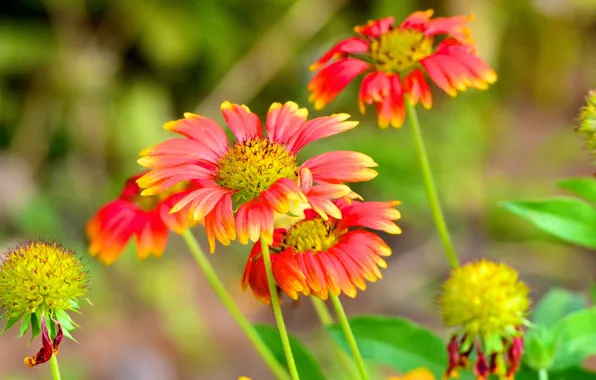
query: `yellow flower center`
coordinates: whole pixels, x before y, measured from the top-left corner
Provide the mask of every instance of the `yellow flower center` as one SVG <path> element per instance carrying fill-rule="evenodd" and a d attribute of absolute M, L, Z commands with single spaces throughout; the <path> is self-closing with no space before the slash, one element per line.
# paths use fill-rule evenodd
<path fill-rule="evenodd" d="M 507 336 L 516 328 L 523 324 L 530 305 L 528 294 L 529 290 L 525 283 L 519 281 L 517 272 L 513 269 L 504 264 L 499 264 L 486 260 L 467 264 L 454 270 L 451 276 L 443 285 L 443 293 L 440 298 L 444 323 L 449 326 L 461 326 L 470 337 L 479 334 L 485 339 L 494 336 Z"/>
<path fill-rule="evenodd" d="M 247 201 L 256 197 L 266 190 L 279 179 L 286 178 L 297 180 L 297 171 L 298 165 L 296 156 L 286 150 L 284 145 L 261 138 L 254 138 L 243 142 L 236 142 L 234 145 L 218 163 L 218 170 L 215 181 L 220 186 L 237 191 L 240 199 Z"/>
<path fill-rule="evenodd" d="M 405 29 L 395 29 L 387 33 L 372 41 L 370 47 L 370 53 L 377 69 L 386 73 L 406 73 L 415 67 L 418 61 L 432 54 L 433 44 L 433 40 L 424 36 L 424 34 L 418 31 Z"/>
<path fill-rule="evenodd" d="M 41 241 L 34 241 L 8 252 L 0 268 L 0 306 L 5 309 L 10 317 L 15 317 L 28 313 L 34 313 L 39 310 L 66 310 L 71 309 L 71 303 L 86 294 L 87 274 L 80 260 L 77 259 L 73 252 L 56 243 L 48 243 Z"/>
<path fill-rule="evenodd" d="M 337 235 L 333 226 L 321 218 L 317 217 L 309 220 L 303 220 L 293 225 L 289 230 L 287 235 L 282 243 L 282 249 L 292 248 L 298 253 L 303 253 L 309 251 L 316 253 L 325 251 L 334 245 L 337 241 Z"/>

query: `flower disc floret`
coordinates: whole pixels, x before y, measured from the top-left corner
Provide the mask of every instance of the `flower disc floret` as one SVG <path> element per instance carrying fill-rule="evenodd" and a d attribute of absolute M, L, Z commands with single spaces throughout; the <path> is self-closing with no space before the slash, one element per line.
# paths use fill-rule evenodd
<path fill-rule="evenodd" d="M 397 73 L 401 73 L 405 74 L 415 67 L 420 60 L 432 54 L 433 44 L 433 39 L 425 36 L 424 33 L 415 30 L 405 29 L 395 29 L 372 40 L 370 44 L 370 54 L 377 70 L 390 74 Z"/>
<path fill-rule="evenodd" d="M 586 105 L 581 108 L 578 118 L 577 130 L 585 137 L 585 148 L 591 150 L 596 156 L 596 90 L 591 90 L 586 98 Z"/>
<path fill-rule="evenodd" d="M 220 186 L 240 192 L 246 200 L 253 199 L 265 191 L 279 179 L 287 178 L 295 181 L 297 177 L 298 162 L 296 156 L 286 150 L 283 145 L 263 138 L 254 138 L 246 141 L 236 142 L 218 163 L 218 170 L 214 180 Z"/>
<path fill-rule="evenodd" d="M 16 318 L 40 311 L 67 310 L 72 309 L 72 302 L 76 302 L 78 298 L 83 297 L 87 292 L 88 275 L 83 266 L 82 262 L 75 256 L 74 252 L 57 243 L 50 243 L 42 241 L 32 241 L 24 245 L 16 247 L 8 252 L 0 267 L 0 306 L 5 310 L 7 318 Z"/>
<path fill-rule="evenodd" d="M 469 335 L 480 334 L 484 339 L 496 334 L 504 334 L 518 326 L 522 325 L 527 315 L 530 303 L 528 295 L 529 291 L 527 285 L 519 280 L 517 271 L 501 263 L 496 263 L 486 260 L 481 260 L 455 269 L 450 278 L 443 284 L 443 293 L 440 299 L 444 323 L 449 326 L 459 326 Z"/>
<path fill-rule="evenodd" d="M 292 249 L 297 253 L 305 253 L 309 251 L 315 253 L 325 251 L 334 245 L 337 240 L 336 232 L 332 225 L 318 216 L 312 219 L 300 221 L 292 226 L 288 231 L 281 245 L 285 249 Z"/>

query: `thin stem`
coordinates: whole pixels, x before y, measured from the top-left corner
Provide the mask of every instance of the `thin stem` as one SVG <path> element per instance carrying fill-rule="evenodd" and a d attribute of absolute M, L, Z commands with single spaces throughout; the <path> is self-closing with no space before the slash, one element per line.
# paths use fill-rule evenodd
<path fill-rule="evenodd" d="M 299 380 L 299 376 L 291 348 L 288 334 L 283 317 L 282 313 L 275 280 L 273 276 L 272 265 L 268 243 L 261 237 L 260 242 L 261 242 L 262 254 L 264 262 L 269 289 L 272 308 L 280 335 L 289 370 L 292 380 Z"/>
<path fill-rule="evenodd" d="M 539 380 L 548 380 L 548 378 L 549 378 L 547 369 L 543 369 L 545 368 L 538 370 L 538 374 Z"/>
<path fill-rule="evenodd" d="M 333 318 L 326 305 L 325 302 L 316 297 L 312 296 L 308 298 L 310 298 L 318 317 L 322 324 L 326 327 L 334 323 Z M 336 355 L 344 369 L 351 379 L 358 379 L 359 377 L 355 370 L 352 362 L 345 352 L 336 344 L 333 341 L 332 344 L 333 348 Z"/>
<path fill-rule="evenodd" d="M 200 268 L 216 294 L 243 331 L 268 366 L 279 380 L 290 380 L 289 376 L 283 367 L 276 359 L 272 352 L 266 345 L 254 328 L 233 300 L 216 273 L 192 233 L 187 229 L 182 235 L 189 249 L 193 255 Z"/>
<path fill-rule="evenodd" d="M 343 330 L 346 337 L 354 358 L 360 374 L 362 380 L 369 380 L 368 375 L 361 355 L 347 317 L 340 300 L 338 296 L 330 295 L 331 301 L 335 309 L 339 322 L 339 323 Z"/>
<path fill-rule="evenodd" d="M 59 369 L 57 358 L 58 357 L 54 354 L 53 354 L 50 359 L 51 369 L 52 375 L 54 380 L 61 380 L 61 375 Z"/>
<path fill-rule="evenodd" d="M 415 108 L 406 96 L 404 100 L 406 104 L 406 108 L 410 126 L 412 127 L 413 136 L 419 158 L 425 186 L 433 217 L 443 245 L 448 262 L 454 268 L 458 267 L 459 263 L 445 220 L 437 192 L 425 147 L 423 141 L 422 134 L 417 114 Z"/>

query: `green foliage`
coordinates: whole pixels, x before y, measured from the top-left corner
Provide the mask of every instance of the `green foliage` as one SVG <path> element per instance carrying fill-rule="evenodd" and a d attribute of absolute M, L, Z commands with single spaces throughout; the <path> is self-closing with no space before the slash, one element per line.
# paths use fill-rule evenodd
<path fill-rule="evenodd" d="M 535 370 L 544 369 L 551 371 L 563 371 L 581 366 L 583 360 L 596 352 L 596 308 L 585 309 L 586 303 L 585 296 L 560 289 L 553 289 L 543 297 L 536 307 L 535 311 L 532 316 L 533 325 L 526 335 L 526 347 L 524 355 L 524 363 L 529 367 Z"/>
<path fill-rule="evenodd" d="M 401 372 L 406 372 L 419 367 L 428 368 L 437 378 L 441 377 L 447 367 L 447 359 L 446 346 L 442 339 L 427 329 L 404 318 L 373 316 L 359 316 L 350 319 L 350 325 L 354 334 L 363 358 L 368 359 L 376 363 L 387 365 Z M 335 341 L 346 351 L 350 352 L 344 333 L 339 325 L 332 325 L 329 329 Z"/>
<path fill-rule="evenodd" d="M 591 248 L 596 248 L 596 210 L 593 206 L 589 204 L 574 198 L 564 197 L 559 197 L 542 200 L 530 201 L 515 201 L 503 202 L 501 205 L 511 212 L 531 222 L 537 227 L 554 235 L 568 242 L 585 246 Z"/>
<path fill-rule="evenodd" d="M 325 377 L 318 363 L 308 349 L 296 338 L 290 335 L 290 343 L 300 378 L 312 380 L 324 380 Z M 254 327 L 265 343 L 273 353 L 280 364 L 287 368 L 287 364 L 283 349 L 279 332 L 275 327 L 268 325 L 255 325 Z"/>
<path fill-rule="evenodd" d="M 571 178 L 558 181 L 556 185 L 560 188 L 576 194 L 577 195 L 591 202 L 596 204 L 596 179 L 592 177 L 582 177 L 578 178 Z"/>

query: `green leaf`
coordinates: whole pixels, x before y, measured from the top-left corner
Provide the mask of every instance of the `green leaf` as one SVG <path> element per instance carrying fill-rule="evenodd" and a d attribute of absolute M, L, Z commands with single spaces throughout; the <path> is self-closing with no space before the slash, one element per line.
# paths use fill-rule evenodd
<path fill-rule="evenodd" d="M 31 335 L 30 342 L 37 336 L 41 333 L 41 317 L 43 312 L 39 309 L 36 313 L 32 313 L 31 316 Z"/>
<path fill-rule="evenodd" d="M 20 331 L 19 338 L 24 336 L 27 332 L 31 323 L 31 313 L 27 313 L 23 316 L 23 320 L 20 326 Z"/>
<path fill-rule="evenodd" d="M 548 380 L 596 380 L 596 373 L 587 371 L 581 368 L 571 368 L 564 371 L 548 371 Z M 521 370 L 516 373 L 515 378 L 517 380 L 537 380 L 539 379 L 537 370 L 536 372 L 524 366 Z"/>
<path fill-rule="evenodd" d="M 596 304 L 596 282 L 594 281 L 592 281 L 589 286 L 589 291 L 592 302 L 592 304 Z"/>
<path fill-rule="evenodd" d="M 290 343 L 295 360 L 299 375 L 301 379 L 316 380 L 324 380 L 325 377 L 319 365 L 313 356 L 303 344 L 296 338 L 290 335 Z M 287 368 L 287 365 L 285 356 L 279 333 L 277 329 L 268 325 L 255 325 L 254 327 L 267 346 L 269 347 L 280 364 Z"/>
<path fill-rule="evenodd" d="M 502 207 L 515 214 L 532 222 L 535 226 L 560 238 L 568 242 L 591 248 L 596 248 L 596 210 L 590 205 L 575 198 L 559 197 L 544 200 L 532 201 L 511 201 L 501 203 Z"/>
<path fill-rule="evenodd" d="M 546 293 L 538 303 L 534 309 L 531 320 L 534 324 L 546 327 L 552 327 L 560 320 L 570 314 L 579 310 L 585 309 L 587 305 L 585 294 L 571 292 L 567 290 L 559 288 L 553 288 Z"/>
<path fill-rule="evenodd" d="M 582 178 L 571 178 L 562 180 L 557 182 L 557 186 L 562 189 L 567 190 L 591 202 L 596 203 L 596 179 L 591 177 L 584 177 Z"/>
<path fill-rule="evenodd" d="M 428 368 L 437 378 L 441 378 L 447 366 L 447 355 L 445 342 L 439 337 L 430 331 L 404 318 L 373 316 L 358 316 L 350 319 L 350 325 L 356 339 L 359 348 L 363 357 L 380 364 L 388 365 L 401 372 L 407 372 L 419 367 Z M 330 332 L 337 343 L 345 350 L 349 352 L 349 347 L 342 329 L 338 324 L 329 327 Z"/>
<path fill-rule="evenodd" d="M 562 320 L 554 327 L 553 332 L 557 341 L 557 348 L 552 369 L 559 370 L 580 366 L 583 360 L 590 355 L 596 354 L 596 307 L 584 310 L 578 311 L 568 316 Z"/>
<path fill-rule="evenodd" d="M 15 316 L 17 317 L 12 317 L 7 320 L 6 324 L 3 329 L 0 333 L 0 335 L 2 334 L 20 320 L 21 316 Z"/>
<path fill-rule="evenodd" d="M 58 309 L 54 311 L 54 314 L 57 320 L 62 326 L 64 330 L 72 331 L 79 327 L 76 323 L 74 323 L 68 314 L 68 313 L 63 310 L 59 309 Z"/>

